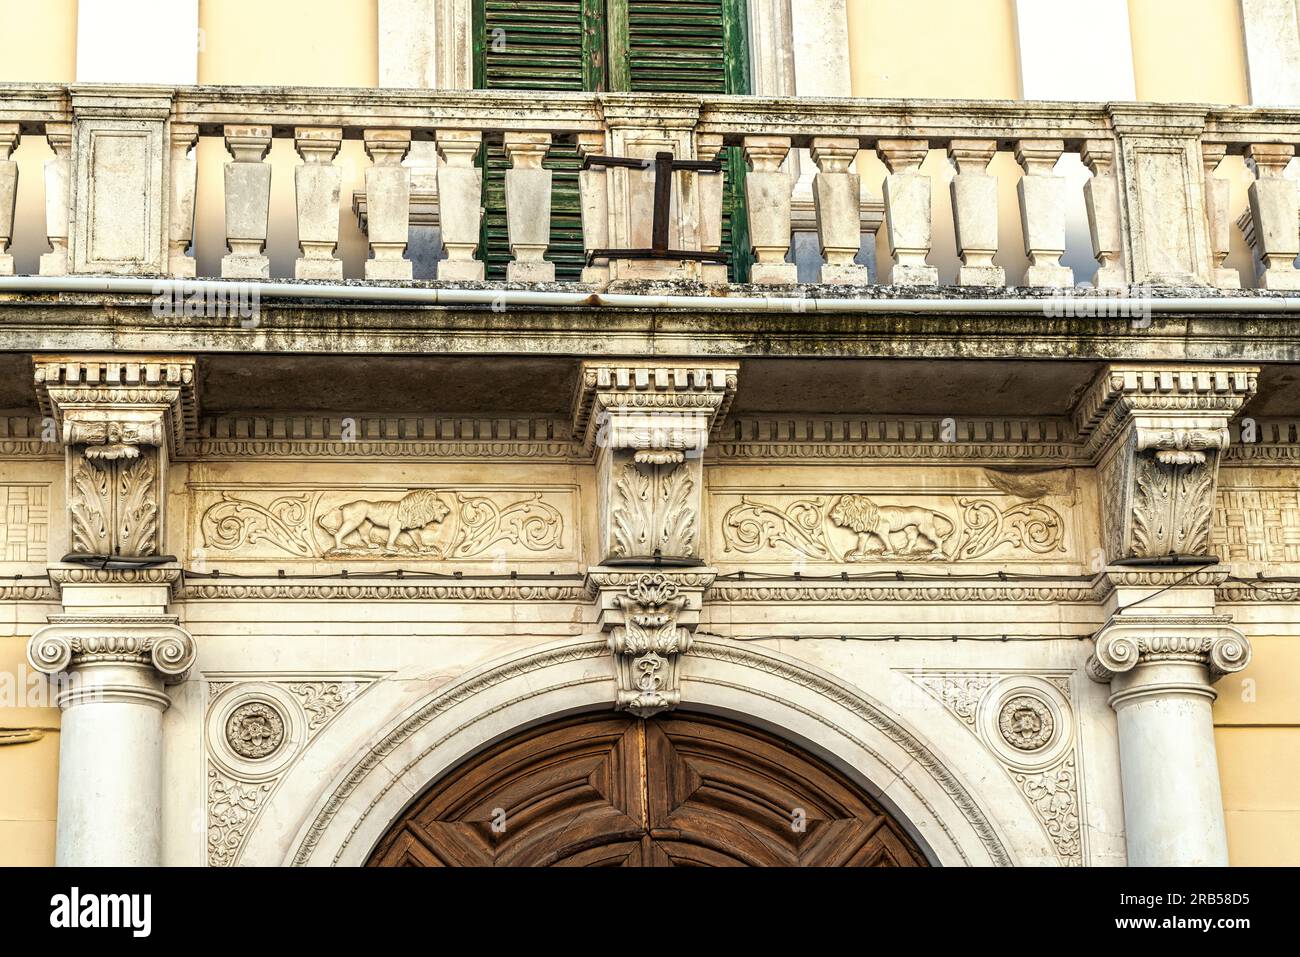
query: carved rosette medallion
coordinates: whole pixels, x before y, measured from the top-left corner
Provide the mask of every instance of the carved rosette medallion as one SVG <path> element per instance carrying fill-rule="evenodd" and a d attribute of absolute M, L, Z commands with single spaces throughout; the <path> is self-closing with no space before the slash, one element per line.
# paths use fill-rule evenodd
<path fill-rule="evenodd" d="M 242 757 L 252 760 L 258 760 L 268 757 L 281 747 L 284 741 L 284 720 L 275 708 L 263 702 L 257 701 L 241 705 L 232 712 L 226 724 L 226 737 L 232 749 Z"/>
<path fill-rule="evenodd" d="M 990 671 L 973 672 L 909 671 L 902 672 L 976 736 L 1002 766 L 1043 828 L 1059 862 L 1065 866 L 1082 866 L 1087 860 L 1081 784 L 1082 751 L 1076 734 L 1069 693 L 1070 672 L 1030 673 Z"/>
<path fill-rule="evenodd" d="M 377 674 L 339 676 L 240 674 L 220 673 L 207 682 L 206 750 L 207 754 L 207 858 L 209 866 L 230 866 L 237 864 L 245 842 L 256 821 L 287 772 L 308 745 L 348 705 L 376 680 Z"/>
<path fill-rule="evenodd" d="M 1039 698 L 1029 695 L 1019 695 L 1009 700 L 1002 706 L 998 718 L 998 728 L 1004 740 L 1018 750 L 1029 752 L 1039 750 L 1052 740 L 1054 729 L 1054 722 L 1048 705 Z"/>

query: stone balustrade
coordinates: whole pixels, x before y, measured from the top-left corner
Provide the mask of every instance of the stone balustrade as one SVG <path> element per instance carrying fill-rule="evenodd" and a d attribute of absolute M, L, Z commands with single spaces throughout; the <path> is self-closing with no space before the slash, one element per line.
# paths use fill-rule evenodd
<path fill-rule="evenodd" d="M 856 259 L 864 238 L 860 205 L 866 156 L 882 163 L 886 242 L 893 286 L 932 286 L 940 279 L 934 261 L 936 166 L 931 151 L 946 155 L 960 287 L 1005 288 L 1007 273 L 996 260 L 1009 232 L 993 162 L 999 152 L 1015 157 L 1020 242 L 1028 262 L 1023 285 L 1045 288 L 1142 284 L 1238 288 L 1239 273 L 1224 267 L 1235 224 L 1255 251 L 1259 289 L 1300 289 L 1300 192 L 1285 170 L 1300 143 L 1300 110 L 1176 105 L 739 97 L 672 94 L 592 94 L 289 88 L 0 85 L 0 275 L 14 272 L 15 199 L 30 189 L 43 195 L 45 252 L 38 273 L 199 276 L 193 249 L 199 141 L 219 137 L 225 144 L 223 278 L 341 280 L 339 148 L 349 139 L 364 143 L 369 280 L 404 281 L 413 277 L 405 243 L 411 222 L 411 170 L 402 162 L 415 143 L 434 143 L 438 159 L 439 281 L 483 280 L 484 145 L 497 144 L 506 156 L 505 196 L 512 282 L 551 282 L 556 270 L 547 256 L 554 179 L 547 160 L 556 148 L 650 160 L 665 150 L 679 159 L 715 159 L 731 147 L 744 157 L 747 253 L 754 285 L 795 286 L 791 231 L 799 151 L 808 150 L 822 283 L 866 287 L 873 278 Z M 589 251 L 649 246 L 655 178 L 641 169 L 591 167 L 578 176 L 583 242 Z M 718 175 L 678 170 L 673 177 L 669 248 L 710 253 L 723 247 L 724 184 Z M 266 247 L 272 216 L 270 150 L 276 138 L 291 139 L 300 161 L 294 172 L 296 235 L 300 252 L 289 275 L 274 275 Z M 650 262 L 593 255 L 581 275 L 586 284 L 645 276 L 726 282 L 726 269 L 690 259 Z M 1067 209 L 1086 210 L 1096 274 L 1078 275 L 1064 264 Z M 1244 210 L 1231 208 L 1229 184 L 1216 171 L 1226 156 L 1242 156 L 1254 176 Z M 19 173 L 24 145 L 32 139 L 49 144 L 42 177 Z M 1058 173 L 1058 159 L 1074 153 L 1091 174 L 1082 184 Z"/>

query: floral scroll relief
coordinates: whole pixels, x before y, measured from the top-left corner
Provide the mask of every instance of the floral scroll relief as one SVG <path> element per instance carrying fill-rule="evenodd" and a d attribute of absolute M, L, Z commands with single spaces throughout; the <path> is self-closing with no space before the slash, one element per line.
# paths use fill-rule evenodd
<path fill-rule="evenodd" d="M 954 497 L 953 507 L 941 509 L 880 503 L 871 495 L 848 493 L 840 495 L 807 497 L 782 505 L 743 496 L 740 503 L 727 511 L 722 520 L 724 551 L 750 554 L 782 545 L 812 559 L 834 562 L 857 562 L 878 560 L 951 561 L 978 559 L 1005 545 L 1040 555 L 1064 551 L 1065 521 L 1055 509 L 1036 500 L 1003 506 L 992 498 Z M 844 546 L 845 532 L 854 536 L 852 545 Z"/>
<path fill-rule="evenodd" d="M 226 492 L 200 516 L 200 531 L 206 548 L 221 551 L 236 551 L 264 543 L 298 558 L 373 557 L 403 556 L 449 560 L 473 558 L 507 544 L 535 552 L 563 548 L 564 517 L 540 491 L 505 501 L 499 493 L 473 495 L 451 490 L 415 488 L 399 497 L 339 499 L 337 495 L 321 491 L 284 495 L 265 503 Z"/>

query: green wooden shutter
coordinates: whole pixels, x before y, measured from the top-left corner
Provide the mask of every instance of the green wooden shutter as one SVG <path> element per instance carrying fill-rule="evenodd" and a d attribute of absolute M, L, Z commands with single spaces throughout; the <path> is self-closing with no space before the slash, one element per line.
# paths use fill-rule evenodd
<path fill-rule="evenodd" d="M 599 29 L 601 0 L 475 0 L 475 87 L 496 90 L 580 91 L 603 88 L 603 32 Z M 557 281 L 578 281 L 584 261 L 577 174 L 581 161 L 574 144 L 553 143 L 543 165 L 553 173 L 551 242 L 545 258 L 555 264 Z M 485 261 L 488 280 L 503 280 L 510 257 L 503 178 L 510 164 L 499 142 L 488 142 L 483 150 L 484 184 L 484 212 L 480 255 Z"/>
<path fill-rule="evenodd" d="M 614 90 L 640 92 L 748 93 L 748 66 L 744 0 L 475 0 L 475 80 L 477 88 L 511 90 Z M 544 165 L 553 172 L 551 245 L 545 257 L 556 264 L 557 280 L 578 280 L 584 260 L 577 180 L 580 158 L 573 144 L 553 144 Z M 481 253 L 489 279 L 502 280 L 510 258 L 504 196 L 504 174 L 509 164 L 499 143 L 486 143 L 484 150 L 484 212 Z M 743 195 L 744 163 L 740 149 L 729 148 L 722 154 L 725 175 L 723 249 L 732 253 L 732 280 L 745 281 L 750 263 Z"/>
<path fill-rule="evenodd" d="M 611 88 L 636 92 L 661 92 L 745 94 L 749 92 L 748 46 L 744 0 L 607 0 L 609 15 L 609 65 Z M 746 167 L 741 149 L 732 147 L 723 150 L 724 199 L 722 249 L 729 254 L 732 281 L 747 281 L 751 260 L 744 204 L 744 174 Z"/>

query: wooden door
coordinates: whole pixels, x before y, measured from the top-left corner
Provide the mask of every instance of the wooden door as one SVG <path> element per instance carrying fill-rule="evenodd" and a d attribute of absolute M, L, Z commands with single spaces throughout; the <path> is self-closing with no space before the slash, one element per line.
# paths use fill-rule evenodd
<path fill-rule="evenodd" d="M 586 715 L 543 725 L 485 750 L 432 786 L 378 844 L 370 866 L 925 866 L 925 858 L 912 840 L 863 790 L 821 761 L 779 739 L 729 720 L 678 712 L 647 721 L 619 715 Z"/>

